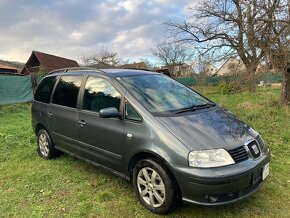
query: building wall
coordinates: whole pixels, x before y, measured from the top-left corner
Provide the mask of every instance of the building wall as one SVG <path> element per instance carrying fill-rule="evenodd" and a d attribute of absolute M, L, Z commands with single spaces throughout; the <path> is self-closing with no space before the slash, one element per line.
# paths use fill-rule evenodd
<path fill-rule="evenodd" d="M 215 73 L 218 75 L 229 75 L 239 73 L 246 70 L 246 68 L 242 61 L 237 59 L 230 59 Z"/>

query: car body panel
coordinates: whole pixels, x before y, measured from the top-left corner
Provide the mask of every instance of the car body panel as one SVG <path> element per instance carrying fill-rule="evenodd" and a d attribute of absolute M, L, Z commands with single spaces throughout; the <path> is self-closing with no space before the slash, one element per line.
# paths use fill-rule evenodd
<path fill-rule="evenodd" d="M 156 117 L 156 119 L 162 123 L 167 129 L 179 139 L 191 150 L 202 150 L 218 148 L 222 148 L 229 150 L 236 148 L 242 145 L 246 142 L 256 137 L 250 130 L 250 127 L 240 120 L 236 118 L 233 114 L 224 109 L 219 106 L 216 106 L 212 108 L 183 113 L 182 115 L 166 117 Z"/>
<path fill-rule="evenodd" d="M 216 205 L 235 202 L 253 194 L 258 190 L 263 181 L 261 175 L 263 166 L 270 162 L 269 152 L 257 160 L 250 159 L 247 161 L 236 164 L 223 167 L 208 169 L 197 168 L 197 169 L 181 166 L 172 166 L 172 171 L 177 180 L 182 193 L 182 198 L 185 202 L 206 205 Z M 254 183 L 253 179 L 253 175 L 259 173 L 260 178 Z M 215 202 L 209 202 L 209 196 L 213 196 L 218 200 Z M 219 203 L 218 199 L 218 195 L 222 199 Z M 226 202 L 222 200 L 226 198 Z"/>
<path fill-rule="evenodd" d="M 155 117 L 145 109 L 142 106 L 129 92 L 126 92 L 125 97 L 135 108 L 142 117 L 143 121 L 142 123 L 136 123 L 129 121 L 125 121 L 124 139 L 126 152 L 126 156 L 124 156 L 125 162 L 125 166 L 128 166 L 131 157 L 138 153 L 145 152 L 151 153 L 161 157 L 162 160 L 172 164 L 178 164 L 182 165 L 187 164 L 187 156 L 189 152 L 189 149 L 183 145 L 181 141 L 169 132 L 161 123 L 157 121 Z M 126 134 L 130 132 L 133 136 L 131 140 L 128 140 Z"/>
<path fill-rule="evenodd" d="M 39 124 L 46 128 L 57 148 L 74 156 L 95 165 L 100 166 L 130 180 L 131 173 L 130 164 L 136 155 L 147 153 L 163 161 L 176 180 L 183 199 L 186 202 L 207 205 L 215 205 L 229 203 L 239 200 L 252 194 L 258 189 L 263 181 L 253 182 L 253 178 L 260 173 L 264 165 L 270 161 L 270 153 L 266 146 L 262 149 L 262 155 L 254 160 L 249 153 L 248 159 L 242 162 L 223 167 L 209 168 L 194 168 L 188 166 L 188 156 L 190 151 L 220 148 L 228 150 L 234 149 L 257 137 L 258 133 L 228 111 L 217 105 L 213 107 L 177 114 L 172 114 L 161 116 L 155 115 L 146 110 L 138 100 L 118 81 L 118 77 L 144 74 L 148 76 L 159 73 L 145 71 L 113 69 L 109 70 L 89 70 L 77 72 L 66 72 L 65 75 L 78 74 L 85 75 L 79 93 L 77 107 L 71 108 L 55 105 L 51 103 L 47 104 L 32 100 L 32 123 L 34 131 Z M 84 80 L 90 75 L 95 75 L 106 79 L 111 82 L 122 95 L 121 118 L 100 118 L 98 113 L 81 110 L 81 103 L 84 90 Z M 126 100 L 130 103 L 142 118 L 141 122 L 126 120 L 122 109 Z M 219 202 L 217 195 L 223 196 L 225 194 L 230 196 L 224 201 Z M 59 76 L 65 73 L 58 72 L 53 74 Z M 85 125 L 80 125 L 79 121 L 85 121 Z"/>
<path fill-rule="evenodd" d="M 47 106 L 47 123 L 48 129 L 54 143 L 60 147 L 68 151 L 73 152 L 78 152 L 78 147 L 75 143 L 77 140 L 77 117 L 78 111 L 75 109 L 52 104 L 51 104 Z"/>
<path fill-rule="evenodd" d="M 78 140 L 81 147 L 85 147 L 84 151 L 86 151 L 85 156 L 91 160 L 94 160 L 99 163 L 106 166 L 116 170 L 121 170 L 120 162 L 122 159 L 124 151 L 123 145 L 124 125 L 122 121 L 118 118 L 100 118 L 98 113 L 86 111 L 78 111 L 78 121 L 84 121 L 86 125 L 77 124 L 77 128 Z"/>

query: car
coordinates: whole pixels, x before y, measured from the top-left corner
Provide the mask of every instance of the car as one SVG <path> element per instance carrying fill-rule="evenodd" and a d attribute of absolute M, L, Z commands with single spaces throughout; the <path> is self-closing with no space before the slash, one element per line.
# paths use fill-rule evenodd
<path fill-rule="evenodd" d="M 145 70 L 123 69 L 68 68 L 51 72 L 41 81 L 35 93 L 32 103 L 32 125 L 38 140 L 38 154 L 46 160 L 58 156 L 59 152 L 65 153 L 111 172 L 132 182 L 134 191 L 143 206 L 154 213 L 165 214 L 173 210 L 177 202 L 181 200 L 185 203 L 203 205 L 221 205 L 235 202 L 250 196 L 256 192 L 269 174 L 270 152 L 268 147 L 259 133 L 227 110 L 192 89 L 160 73 Z"/>

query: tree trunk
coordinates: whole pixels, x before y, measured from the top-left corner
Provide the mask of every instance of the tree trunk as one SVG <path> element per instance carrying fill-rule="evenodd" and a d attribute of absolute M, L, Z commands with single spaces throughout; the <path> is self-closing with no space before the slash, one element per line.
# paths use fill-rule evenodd
<path fill-rule="evenodd" d="M 256 76 L 255 71 L 253 71 L 250 73 L 249 80 L 249 91 L 254 92 L 256 92 Z"/>
<path fill-rule="evenodd" d="M 243 83 L 245 84 L 245 88 L 247 91 L 254 92 L 256 91 L 256 71 L 257 67 L 255 66 L 248 66 L 248 67 L 246 66 L 247 69 L 246 70 L 244 78 L 240 78 L 243 79 Z"/>
<path fill-rule="evenodd" d="M 289 67 L 286 67 L 284 75 L 284 80 L 282 86 L 281 100 L 282 104 L 289 105 L 290 105 L 290 65 L 287 66 Z"/>

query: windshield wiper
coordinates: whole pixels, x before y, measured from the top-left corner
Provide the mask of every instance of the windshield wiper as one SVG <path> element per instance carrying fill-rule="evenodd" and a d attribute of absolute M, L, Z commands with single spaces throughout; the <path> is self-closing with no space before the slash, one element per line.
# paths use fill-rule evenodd
<path fill-rule="evenodd" d="M 204 109 L 212 107 L 213 107 L 217 104 L 211 103 L 205 103 L 207 104 L 195 105 L 191 106 L 186 108 L 184 108 L 177 110 L 174 111 L 175 114 L 178 114 L 190 111 L 201 110 L 199 109 Z"/>

